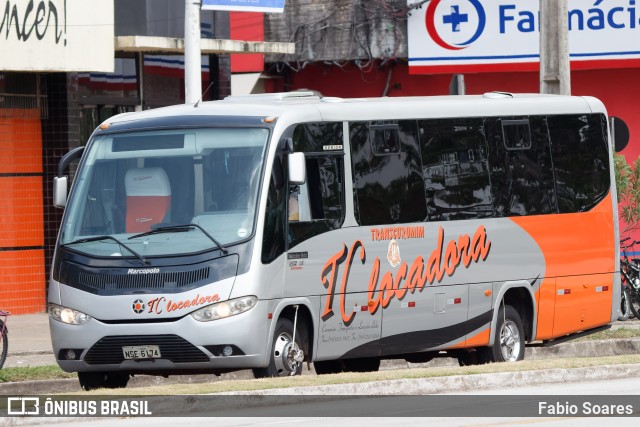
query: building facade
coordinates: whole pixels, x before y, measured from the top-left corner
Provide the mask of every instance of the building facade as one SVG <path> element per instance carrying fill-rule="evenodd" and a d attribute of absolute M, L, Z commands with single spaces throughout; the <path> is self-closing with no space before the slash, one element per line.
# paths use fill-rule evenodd
<path fill-rule="evenodd" d="M 441 95 L 450 94 L 453 74 L 463 74 L 467 94 L 480 94 L 491 91 L 539 93 L 538 46 L 540 24 L 537 20 L 538 0 L 481 2 L 474 0 L 409 0 L 360 1 L 348 0 L 312 1 L 288 0 L 284 15 L 273 14 L 265 16 L 265 39 L 272 41 L 291 41 L 296 43 L 296 55 L 267 55 L 265 72 L 269 77 L 267 91 L 289 91 L 303 88 L 317 90 L 326 96 L 353 97 Z M 623 153 L 631 162 L 640 156 L 640 105 L 637 101 L 640 90 L 640 8 L 635 1 L 621 0 L 597 4 L 568 0 L 571 61 L 571 94 L 595 96 L 603 101 L 610 115 L 621 117 L 630 126 L 631 141 Z"/>
<path fill-rule="evenodd" d="M 47 1 L 5 0 L 0 3 L 0 50 L 12 53 L 0 60 L 0 154 L 4 160 L 0 168 L 0 189 L 4 193 L 0 224 L 0 308 L 19 314 L 41 312 L 46 309 L 46 291 L 52 256 L 62 212 L 52 206 L 52 185 L 59 159 L 71 149 L 85 144 L 93 129 L 104 120 L 118 113 L 175 104 L 184 102 L 184 62 L 182 56 L 140 49 L 135 53 L 119 51 L 115 38 L 119 36 L 142 36 L 180 39 L 184 33 L 184 3 L 166 0 L 84 2 L 80 0 L 57 0 Z M 203 55 L 203 88 L 211 87 L 203 99 L 217 99 L 231 94 L 231 78 L 229 54 Z M 229 12 L 202 11 L 201 31 L 202 39 L 229 39 Z M 46 51 L 60 49 L 58 54 L 48 59 Z M 75 33 L 75 28 L 88 27 L 89 33 Z M 104 50 L 95 60 L 90 52 Z M 107 37 L 98 36 L 100 31 L 106 31 Z M 87 38 L 90 44 L 80 46 Z"/>

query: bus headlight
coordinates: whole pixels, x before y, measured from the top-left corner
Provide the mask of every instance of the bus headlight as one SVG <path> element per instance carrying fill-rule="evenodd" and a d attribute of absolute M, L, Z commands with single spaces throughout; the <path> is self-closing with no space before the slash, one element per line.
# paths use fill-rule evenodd
<path fill-rule="evenodd" d="M 195 319 L 202 322 L 216 320 L 236 315 L 247 311 L 254 307 L 257 303 L 257 297 L 253 296 L 247 296 L 245 297 L 239 298 L 214 304 L 202 308 L 192 313 L 191 316 Z"/>
<path fill-rule="evenodd" d="M 63 323 L 77 325 L 82 325 L 87 323 L 91 318 L 90 316 L 86 314 L 76 310 L 55 304 L 49 302 L 48 307 L 48 312 L 50 317 L 54 319 Z"/>

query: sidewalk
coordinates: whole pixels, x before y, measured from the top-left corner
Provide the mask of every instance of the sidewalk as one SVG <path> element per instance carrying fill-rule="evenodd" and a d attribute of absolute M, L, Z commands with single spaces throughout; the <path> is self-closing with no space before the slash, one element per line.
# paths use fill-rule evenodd
<path fill-rule="evenodd" d="M 49 365 L 55 365 L 56 363 L 53 353 L 49 328 L 49 319 L 47 313 L 37 313 L 39 314 L 16 315 L 12 315 L 7 318 L 7 326 L 9 331 L 8 340 L 9 338 L 8 355 L 4 367 L 19 367 Z"/>
<path fill-rule="evenodd" d="M 13 315 L 8 317 L 9 341 L 8 357 L 4 367 L 21 367 L 51 365 L 57 365 L 53 354 L 47 313 L 24 315 Z M 587 346 L 589 354 L 584 354 L 586 344 L 581 344 L 579 349 L 575 349 L 576 354 L 582 356 L 610 355 L 622 350 L 615 349 L 625 347 L 632 351 L 637 346 L 620 343 L 612 344 L 594 344 Z M 540 347 L 528 348 L 524 359 L 544 358 L 548 354 L 558 358 L 561 353 L 566 353 L 568 356 L 575 352 L 570 349 L 575 346 L 571 342 L 547 348 Z M 635 328 L 640 329 L 640 321 L 633 319 L 623 322 L 616 322 L 612 328 Z M 418 366 L 404 361 L 383 361 L 383 368 L 392 369 L 400 367 L 395 365 L 405 365 Z M 607 347 L 611 347 L 610 351 L 606 351 Z M 634 340 L 640 341 L 640 337 Z"/>

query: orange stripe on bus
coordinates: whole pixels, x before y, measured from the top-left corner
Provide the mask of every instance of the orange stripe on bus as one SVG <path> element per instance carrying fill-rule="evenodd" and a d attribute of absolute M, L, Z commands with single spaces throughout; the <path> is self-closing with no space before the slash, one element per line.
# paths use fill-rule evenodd
<path fill-rule="evenodd" d="M 484 330 L 471 337 L 466 340 L 466 346 L 471 347 L 481 346 L 485 346 L 489 344 L 490 334 L 490 328 L 488 327 Z"/>
<path fill-rule="evenodd" d="M 570 214 L 545 215 L 510 218 L 537 242 L 545 258 L 546 269 L 542 283 L 536 296 L 538 312 L 537 340 L 554 338 L 569 333 L 608 323 L 611 317 L 612 303 L 612 292 L 595 292 L 595 286 L 607 286 L 613 290 L 613 280 L 615 244 L 614 225 L 611 196 L 607 195 L 600 203 L 589 212 Z M 561 296 L 556 294 L 558 289 L 571 289 L 571 294 Z M 559 302 L 560 297 L 571 298 L 571 302 L 567 299 Z M 594 292 L 587 292 L 585 286 Z"/>
<path fill-rule="evenodd" d="M 487 346 L 489 342 L 490 334 L 490 329 L 488 325 L 487 328 L 465 340 L 464 339 L 459 343 L 447 347 L 447 349 L 451 349 L 468 348 L 474 347 Z"/>

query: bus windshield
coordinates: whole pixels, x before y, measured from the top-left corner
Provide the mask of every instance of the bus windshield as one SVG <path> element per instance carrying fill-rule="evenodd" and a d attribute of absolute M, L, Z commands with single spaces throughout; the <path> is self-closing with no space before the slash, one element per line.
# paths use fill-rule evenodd
<path fill-rule="evenodd" d="M 76 174 L 73 195 L 69 202 L 65 219 L 61 230 L 60 243 L 74 250 L 97 256 L 166 256 L 220 249 L 224 251 L 223 247 L 249 238 L 253 233 L 258 195 L 258 185 L 269 134 L 268 128 L 207 128 L 135 132 L 106 135 L 95 138 L 88 147 L 83 164 Z"/>

